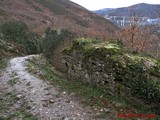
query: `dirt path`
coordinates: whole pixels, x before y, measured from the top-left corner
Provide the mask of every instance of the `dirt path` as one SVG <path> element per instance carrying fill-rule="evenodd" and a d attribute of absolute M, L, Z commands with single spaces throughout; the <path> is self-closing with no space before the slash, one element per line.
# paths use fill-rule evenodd
<path fill-rule="evenodd" d="M 26 101 L 27 102 L 27 106 L 26 107 L 30 113 L 31 112 L 34 115 L 40 120 L 93 120 L 92 115 L 94 114 L 93 113 L 89 107 L 84 107 L 77 101 L 75 101 L 71 98 L 73 97 L 69 95 L 68 96 L 66 92 L 59 92 L 58 89 L 52 86 L 48 83 L 45 81 L 39 79 L 35 76 L 32 75 L 26 71 L 26 67 L 27 59 L 31 59 L 33 57 L 38 57 L 38 55 L 29 55 L 31 56 L 21 57 L 15 58 L 10 60 L 6 69 L 2 74 L 2 77 L 0 77 L 0 83 L 5 89 L 5 91 L 17 93 L 17 97 Z"/>

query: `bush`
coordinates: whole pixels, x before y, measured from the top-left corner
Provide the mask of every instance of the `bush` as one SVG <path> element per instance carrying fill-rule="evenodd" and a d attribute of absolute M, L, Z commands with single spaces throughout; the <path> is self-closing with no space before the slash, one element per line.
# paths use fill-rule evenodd
<path fill-rule="evenodd" d="M 22 43 L 24 46 L 26 53 L 30 54 L 41 53 L 42 51 L 41 44 L 41 40 L 37 34 L 32 32 L 29 32 L 25 34 L 24 37 L 26 39 L 21 39 L 23 40 Z"/>
<path fill-rule="evenodd" d="M 22 40 L 24 36 L 28 31 L 28 27 L 25 23 L 18 21 L 9 21 L 5 23 L 1 26 L 1 31 L 4 36 L 5 39 L 8 39 L 13 40 L 17 42 L 21 42 L 21 38 Z"/>
<path fill-rule="evenodd" d="M 49 28 L 47 28 L 45 32 L 45 35 L 46 33 L 44 40 L 43 38 L 42 44 L 43 52 L 46 57 L 50 59 L 52 58 L 53 52 L 60 44 L 62 42 L 65 40 L 69 39 L 73 39 L 74 35 L 74 34 L 69 31 L 65 29 L 59 30 L 61 31 L 52 30 Z"/>
<path fill-rule="evenodd" d="M 24 23 L 20 21 L 9 21 L 5 23 L 1 26 L 1 31 L 3 35 L 3 38 L 9 42 L 11 42 L 11 41 L 15 43 L 21 44 L 25 50 L 24 50 L 26 54 L 33 54 L 40 53 L 41 51 L 40 41 L 38 35 L 34 34 L 36 33 L 31 32 L 28 30 L 28 26 Z"/>

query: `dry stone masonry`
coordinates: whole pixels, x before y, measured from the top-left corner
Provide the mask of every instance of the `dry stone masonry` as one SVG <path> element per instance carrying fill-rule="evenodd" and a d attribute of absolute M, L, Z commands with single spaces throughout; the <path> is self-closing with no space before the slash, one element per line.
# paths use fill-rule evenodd
<path fill-rule="evenodd" d="M 103 88 L 103 89 L 106 94 L 115 95 L 121 96 L 126 98 L 137 102 L 140 101 L 140 104 L 147 104 L 157 112 L 160 111 L 160 61 L 153 57 L 133 50 L 129 50 L 123 46 L 123 45 L 120 41 L 112 40 L 108 42 L 101 42 L 96 40 L 80 38 L 73 42 L 73 46 L 64 50 L 63 52 L 64 56 L 63 59 L 63 63 L 66 65 L 68 74 L 70 78 L 75 78 L 78 80 L 82 80 L 83 82 L 91 84 L 91 85 Z"/>

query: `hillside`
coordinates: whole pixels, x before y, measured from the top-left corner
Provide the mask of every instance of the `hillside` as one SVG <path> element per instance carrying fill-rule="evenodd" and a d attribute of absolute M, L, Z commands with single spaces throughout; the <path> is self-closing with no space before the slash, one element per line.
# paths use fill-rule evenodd
<path fill-rule="evenodd" d="M 131 10 L 135 10 L 136 11 L 136 15 L 139 17 L 145 17 L 156 18 L 160 16 L 160 11 L 159 13 L 160 9 L 160 5 L 156 4 L 158 5 L 149 4 L 142 3 L 134 5 L 133 6 L 125 7 L 114 9 L 110 11 L 106 11 L 106 13 L 103 12 L 103 14 L 99 13 L 104 16 L 104 15 L 115 16 L 122 16 L 129 17 L 131 14 Z"/>
<path fill-rule="evenodd" d="M 160 120 L 159 111 L 160 113 L 160 84 L 159 80 L 160 76 L 160 60 L 144 53 L 138 52 L 138 47 L 147 44 L 142 44 L 143 40 L 142 34 L 135 34 L 134 41 L 129 41 L 132 34 L 119 34 L 121 29 L 101 16 L 97 15 L 78 5 L 68 0 L 0 0 L 0 120 L 73 120 L 81 119 L 88 120 L 117 120 L 122 118 L 139 119 L 155 118 L 156 120 Z M 151 39 L 156 40 L 160 38 L 148 37 L 148 32 L 145 32 L 145 40 Z M 153 52 L 159 54 L 158 48 L 153 45 L 151 47 L 155 48 Z M 159 45 L 157 41 L 154 45 Z M 129 43 L 124 46 L 125 42 Z M 118 40 L 113 38 L 118 37 Z M 142 41 L 136 41 L 140 39 Z"/>
<path fill-rule="evenodd" d="M 110 11 L 114 9 L 112 8 L 106 8 L 102 9 L 94 11 L 93 12 L 97 14 L 104 15 L 108 13 Z"/>
<path fill-rule="evenodd" d="M 105 20 L 104 18 L 97 15 L 74 3 L 69 1 L 69 0 L 21 0 L 2 0 L 4 1 L 0 1 L 0 24 L 4 23 L 7 20 L 13 19 L 22 21 L 26 23 L 32 31 L 34 31 L 40 34 L 42 34 L 44 31 L 48 26 L 54 29 L 57 29 L 66 28 L 77 33 L 81 34 L 81 35 L 90 37 L 95 38 L 99 38 L 103 39 L 112 37 L 114 31 L 118 30 L 118 27 L 114 25 L 109 21 Z"/>

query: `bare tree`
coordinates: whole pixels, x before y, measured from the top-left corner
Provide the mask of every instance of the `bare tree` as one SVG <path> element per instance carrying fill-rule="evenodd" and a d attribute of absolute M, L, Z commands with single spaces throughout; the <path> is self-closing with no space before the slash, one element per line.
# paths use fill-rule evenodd
<path fill-rule="evenodd" d="M 143 24 L 145 20 L 143 17 L 138 17 L 138 15 L 137 15 L 135 10 L 133 9 L 131 9 L 131 16 L 129 22 L 130 23 L 127 27 L 126 26 L 123 30 L 121 34 L 121 39 L 122 39 L 124 44 L 128 47 L 130 47 L 136 50 L 144 51 L 144 50 L 148 45 L 150 42 L 150 37 L 151 33 L 150 28 L 147 24 L 145 25 Z"/>
<path fill-rule="evenodd" d="M 138 18 L 136 14 L 136 11 L 132 10 L 131 11 L 131 16 L 129 20 L 129 24 L 130 22 L 129 26 L 125 27 L 122 32 L 122 36 L 121 34 L 123 42 L 127 47 L 131 47 L 134 48 L 136 43 L 135 44 L 135 39 L 138 37 L 135 37 L 139 34 L 141 29 L 140 30 L 140 25 L 142 21 L 142 18 Z"/>

